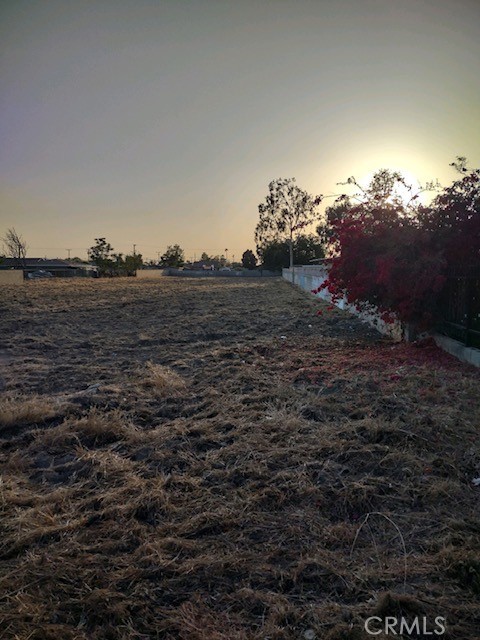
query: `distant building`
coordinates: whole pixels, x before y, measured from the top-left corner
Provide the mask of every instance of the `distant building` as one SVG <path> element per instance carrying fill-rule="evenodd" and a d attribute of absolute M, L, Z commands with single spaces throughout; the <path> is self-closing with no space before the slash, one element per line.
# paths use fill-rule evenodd
<path fill-rule="evenodd" d="M 56 277 L 97 277 L 98 273 L 98 267 L 87 263 L 72 262 L 60 259 L 28 258 L 21 261 L 23 265 L 19 267 L 19 260 L 12 258 L 0 258 L 0 270 L 17 269 L 23 269 L 25 277 L 37 271 L 45 271 L 50 273 Z"/>
<path fill-rule="evenodd" d="M 215 270 L 215 265 L 213 261 L 209 260 L 210 261 L 197 261 L 185 264 L 184 267 L 185 270 L 207 271 Z"/>

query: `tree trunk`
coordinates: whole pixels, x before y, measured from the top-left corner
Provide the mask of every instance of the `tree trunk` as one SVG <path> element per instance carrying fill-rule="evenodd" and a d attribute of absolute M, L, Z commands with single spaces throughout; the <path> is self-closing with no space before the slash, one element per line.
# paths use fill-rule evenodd
<path fill-rule="evenodd" d="M 296 283 L 295 282 L 295 275 L 293 261 L 293 235 L 291 231 L 290 233 L 289 245 L 290 263 L 290 268 L 292 275 L 292 284 Z"/>

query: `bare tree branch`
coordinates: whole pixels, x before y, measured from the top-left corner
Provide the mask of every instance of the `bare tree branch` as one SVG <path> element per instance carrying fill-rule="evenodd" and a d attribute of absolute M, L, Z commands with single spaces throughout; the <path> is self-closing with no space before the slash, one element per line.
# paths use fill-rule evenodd
<path fill-rule="evenodd" d="M 26 242 L 20 234 L 18 234 L 15 228 L 9 228 L 2 239 L 6 252 L 6 256 L 15 259 L 17 268 L 26 268 L 26 260 L 27 246 Z"/>

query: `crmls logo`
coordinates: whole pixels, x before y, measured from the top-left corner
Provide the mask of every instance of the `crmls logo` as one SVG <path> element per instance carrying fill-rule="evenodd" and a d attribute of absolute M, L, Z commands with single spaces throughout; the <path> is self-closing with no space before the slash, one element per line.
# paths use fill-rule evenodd
<path fill-rule="evenodd" d="M 406 636 L 414 634 L 422 637 L 435 636 L 442 636 L 446 631 L 446 619 L 442 617 L 436 617 L 434 620 L 434 626 L 433 630 L 428 630 L 427 625 L 428 621 L 426 617 L 416 617 L 409 621 L 403 617 L 398 618 L 392 616 L 388 616 L 383 619 L 377 616 L 367 618 L 364 626 L 367 633 L 374 636 L 383 633 L 386 635 L 402 635 Z"/>

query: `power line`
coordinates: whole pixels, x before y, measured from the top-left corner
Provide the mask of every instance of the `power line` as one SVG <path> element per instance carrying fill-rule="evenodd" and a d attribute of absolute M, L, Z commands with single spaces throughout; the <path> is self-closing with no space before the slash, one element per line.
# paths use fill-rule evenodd
<path fill-rule="evenodd" d="M 41 250 L 56 250 L 63 251 L 67 250 L 68 251 L 69 250 L 64 248 L 66 247 L 33 247 L 29 246 L 28 248 L 30 249 Z M 75 250 L 85 250 L 85 247 L 74 247 L 70 248 L 70 251 Z"/>

